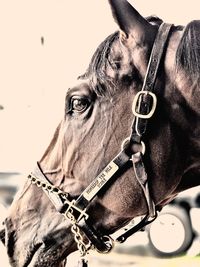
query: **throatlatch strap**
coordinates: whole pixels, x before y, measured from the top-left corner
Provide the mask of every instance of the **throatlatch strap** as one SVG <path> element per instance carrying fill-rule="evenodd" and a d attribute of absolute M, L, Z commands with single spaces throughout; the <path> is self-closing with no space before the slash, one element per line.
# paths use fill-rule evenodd
<path fill-rule="evenodd" d="M 156 212 L 155 210 L 155 206 L 151 198 L 149 190 L 148 179 L 144 164 L 142 160 L 142 156 L 140 151 L 132 156 L 133 165 L 136 178 L 138 181 L 144 193 L 148 208 L 149 214 L 150 217 L 154 217 Z"/>

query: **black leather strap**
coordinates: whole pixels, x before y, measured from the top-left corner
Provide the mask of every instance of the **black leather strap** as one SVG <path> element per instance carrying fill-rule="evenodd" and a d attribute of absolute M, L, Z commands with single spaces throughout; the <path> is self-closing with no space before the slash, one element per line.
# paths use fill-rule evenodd
<path fill-rule="evenodd" d="M 171 28 L 172 28 L 172 24 L 163 23 L 160 27 L 157 34 L 151 53 L 145 78 L 141 92 L 154 92 L 155 90 L 155 86 L 156 80 L 158 76 L 159 67 L 162 61 L 162 57 L 165 51 L 166 45 L 167 47 L 167 42 Z M 141 139 L 141 137 L 146 133 L 148 119 L 144 119 L 137 116 L 132 126 L 132 133 L 131 140 L 135 143 L 140 143 Z M 152 98 L 150 95 L 146 94 L 141 94 L 140 98 L 138 100 L 137 112 L 144 115 L 149 113 L 151 109 L 152 105 Z"/>
<path fill-rule="evenodd" d="M 125 150 L 122 150 L 114 159 L 109 162 L 109 163 L 103 170 L 92 182 L 83 192 L 76 201 L 75 205 L 79 207 L 80 208 L 85 209 L 92 200 L 104 187 L 108 182 L 116 176 L 115 174 L 124 167 L 126 163 L 130 160 L 130 156 L 126 154 Z"/>
<path fill-rule="evenodd" d="M 172 24 L 164 23 L 162 23 L 159 28 L 159 30 L 155 39 L 151 54 L 148 67 L 146 78 L 146 82 L 144 84 L 143 89 L 146 90 L 150 91 L 154 91 L 154 88 L 156 80 L 158 76 L 159 67 L 162 61 L 162 57 L 165 51 L 166 46 L 167 48 L 167 43 L 169 35 L 170 29 L 171 31 Z"/>
<path fill-rule="evenodd" d="M 136 232 L 156 219 L 157 215 L 154 204 L 149 192 L 148 179 L 147 175 L 143 161 L 141 152 L 136 152 L 132 157 L 132 159 L 135 175 L 137 179 L 143 190 L 147 205 L 148 209 L 148 212 L 146 216 L 145 215 L 139 224 L 133 226 L 129 229 L 123 234 L 119 236 L 116 240 L 121 243 L 125 241 L 129 237 Z M 150 58 L 146 75 L 143 86 L 142 91 L 154 92 L 155 88 L 154 88 L 158 73 L 160 64 L 163 56 L 171 28 L 172 24 L 163 23 L 160 27 L 155 41 L 152 50 Z M 141 144 L 142 138 L 146 131 L 148 119 L 136 117 L 134 121 L 132 126 L 131 141 L 132 143 Z M 145 115 L 150 112 L 152 103 L 151 104 L 152 97 L 147 94 L 142 94 L 138 100 L 137 113 Z"/>
<path fill-rule="evenodd" d="M 94 229 L 94 228 L 89 222 L 89 220 L 85 220 L 85 218 L 82 218 L 77 224 L 79 227 L 84 233 L 88 239 L 89 241 L 90 239 L 91 244 L 95 245 L 95 249 L 99 252 L 101 253 L 105 253 L 109 252 L 112 248 L 112 246 L 110 246 L 110 242 L 105 242 L 109 240 L 105 240 L 104 238 L 109 238 L 108 236 L 104 236 L 100 233 Z"/>
<path fill-rule="evenodd" d="M 88 262 L 83 258 L 81 258 L 78 262 L 78 263 L 77 267 L 88 267 Z"/>

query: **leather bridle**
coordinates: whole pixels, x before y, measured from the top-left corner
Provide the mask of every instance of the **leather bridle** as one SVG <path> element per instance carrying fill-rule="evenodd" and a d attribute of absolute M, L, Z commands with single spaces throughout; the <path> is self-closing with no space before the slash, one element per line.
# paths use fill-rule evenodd
<path fill-rule="evenodd" d="M 28 176 L 31 182 L 41 188 L 47 195 L 55 207 L 57 211 L 64 215 L 66 219 L 70 220 L 74 237 L 82 256 L 84 256 L 91 247 L 102 253 L 105 253 L 111 250 L 113 246 L 113 242 L 111 236 L 105 236 L 100 233 L 98 233 L 90 223 L 90 219 L 87 213 L 87 208 L 90 203 L 107 184 L 115 180 L 119 171 L 130 167 L 130 161 L 131 161 L 134 169 L 135 175 L 144 193 L 148 211 L 147 213 L 138 224 L 130 228 L 117 238 L 116 241 L 122 243 L 131 235 L 140 230 L 145 226 L 153 221 L 157 216 L 156 207 L 151 197 L 149 190 L 148 178 L 143 161 L 143 156 L 145 152 L 145 145 L 143 141 L 143 138 L 147 128 L 148 120 L 152 117 L 157 105 L 157 99 L 154 92 L 155 84 L 160 64 L 165 52 L 170 31 L 172 24 L 161 23 L 151 53 L 145 78 L 142 89 L 134 97 L 132 109 L 134 116 L 131 135 L 123 142 L 120 153 L 113 159 L 109 163 L 103 170 L 82 193 L 77 199 L 71 199 L 70 195 L 56 187 L 49 181 L 38 164 L 34 172 Z M 133 152 L 131 148 L 135 145 L 140 148 Z M 85 237 L 87 237 L 88 243 L 86 244 L 83 232 Z"/>

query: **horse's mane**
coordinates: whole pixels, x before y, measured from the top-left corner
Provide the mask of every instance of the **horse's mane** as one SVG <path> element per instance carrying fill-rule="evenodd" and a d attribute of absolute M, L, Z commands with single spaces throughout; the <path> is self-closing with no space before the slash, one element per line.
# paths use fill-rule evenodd
<path fill-rule="evenodd" d="M 89 78 L 93 88 L 95 92 L 99 95 L 112 94 L 115 86 L 110 85 L 114 85 L 112 78 L 108 77 L 106 73 L 107 66 L 110 65 L 112 69 L 113 67 L 109 59 L 109 55 L 114 41 L 119 38 L 119 32 L 115 32 L 107 37 L 99 46 L 96 50 L 92 58 L 88 68 L 85 73 L 78 78 L 84 79 Z M 180 42 L 176 54 L 176 65 L 178 71 L 182 67 L 192 78 L 196 79 L 199 77 L 200 69 L 200 21 L 191 21 L 185 28 Z M 155 16 L 150 16 L 146 18 L 150 23 L 155 24 L 159 26 L 163 21 L 159 18 Z M 174 26 L 174 29 L 179 30 L 183 30 L 183 26 Z"/>
<path fill-rule="evenodd" d="M 103 95 L 107 93 L 112 95 L 114 89 L 113 88 L 113 83 L 112 79 L 107 76 L 106 71 L 106 67 L 109 65 L 113 68 L 110 61 L 109 60 L 109 56 L 112 45 L 115 40 L 119 38 L 119 31 L 108 36 L 99 46 L 96 50 L 92 58 L 88 68 L 85 74 L 82 75 L 78 78 L 85 79 L 90 78 L 94 91 L 99 95 Z M 162 22 L 162 20 L 156 16 L 150 16 L 146 18 L 150 23 L 160 25 Z"/>
<path fill-rule="evenodd" d="M 91 83 L 94 90 L 98 95 L 104 95 L 106 92 L 110 87 L 110 83 L 112 83 L 111 79 L 106 75 L 106 69 L 108 65 L 111 65 L 111 62 L 109 60 L 109 56 L 112 45 L 114 41 L 118 38 L 119 38 L 119 32 L 115 32 L 107 37 L 99 46 L 96 50 L 92 58 L 88 68 L 85 74 L 82 75 L 78 78 L 85 79 L 90 78 Z"/>
<path fill-rule="evenodd" d="M 199 20 L 195 20 L 191 22 L 185 27 L 185 28 L 180 42 L 176 53 L 176 61 L 177 71 L 181 68 L 185 70 L 190 77 L 196 81 L 200 82 L 199 73 L 200 75 L 200 22 Z"/>

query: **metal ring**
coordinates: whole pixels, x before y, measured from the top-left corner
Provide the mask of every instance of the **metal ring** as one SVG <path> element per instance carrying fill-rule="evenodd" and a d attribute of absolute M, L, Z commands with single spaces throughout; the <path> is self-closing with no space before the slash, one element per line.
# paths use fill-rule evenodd
<path fill-rule="evenodd" d="M 142 150 L 141 152 L 144 156 L 146 149 L 146 147 L 144 142 L 142 141 L 141 140 Z"/>
<path fill-rule="evenodd" d="M 110 236 L 106 236 L 106 235 L 102 237 L 102 241 L 105 243 L 107 250 L 103 252 L 100 253 L 108 253 L 112 250 L 114 246 L 114 242 L 112 238 Z"/>
<path fill-rule="evenodd" d="M 122 142 L 121 146 L 121 150 L 124 150 L 126 146 L 130 141 L 130 137 L 125 138 Z"/>

